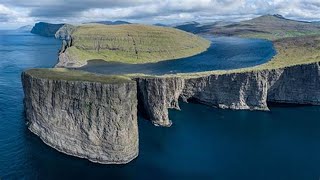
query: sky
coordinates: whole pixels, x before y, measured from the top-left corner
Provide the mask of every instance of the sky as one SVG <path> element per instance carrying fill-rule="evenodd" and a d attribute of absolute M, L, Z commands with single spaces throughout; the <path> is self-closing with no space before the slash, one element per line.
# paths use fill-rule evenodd
<path fill-rule="evenodd" d="M 280 14 L 287 18 L 310 21 L 320 21 L 320 0 L 0 0 L 0 29 L 10 29 L 19 27 L 25 25 L 32 25 L 36 22 L 43 21 L 53 23 L 68 23 L 77 24 L 85 22 L 89 22 L 107 20 L 124 20 L 137 23 L 145 23 L 149 24 L 156 23 L 170 24 L 175 23 L 191 21 L 207 22 L 220 21 L 237 21 L 244 20 L 267 14 Z"/>

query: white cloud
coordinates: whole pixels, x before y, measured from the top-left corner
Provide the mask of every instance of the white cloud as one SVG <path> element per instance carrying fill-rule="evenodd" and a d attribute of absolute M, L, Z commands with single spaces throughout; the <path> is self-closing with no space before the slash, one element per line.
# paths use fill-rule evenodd
<path fill-rule="evenodd" d="M 0 24 L 11 22 L 22 23 L 30 21 L 31 24 L 35 21 L 64 22 L 83 22 L 105 20 L 127 20 L 135 22 L 159 23 L 166 23 L 197 20 L 195 21 L 204 21 L 227 20 L 236 21 L 246 19 L 265 14 L 281 14 L 286 17 L 303 20 L 319 20 L 320 8 L 320 0 L 133 0 L 81 0 L 83 1 L 74 0 L 1 0 L 0 9 Z"/>
<path fill-rule="evenodd" d="M 28 10 L 23 8 L 9 7 L 2 4 L 0 4 L 0 27 L 7 28 L 15 27 L 18 24 L 22 24 L 29 23 L 33 21 L 33 18 L 28 16 Z"/>

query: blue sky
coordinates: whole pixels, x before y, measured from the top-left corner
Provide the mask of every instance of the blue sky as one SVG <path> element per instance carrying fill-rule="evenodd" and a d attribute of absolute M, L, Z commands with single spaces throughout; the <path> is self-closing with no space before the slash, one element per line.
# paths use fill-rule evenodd
<path fill-rule="evenodd" d="M 68 23 L 78 23 L 105 20 L 124 20 L 141 23 L 173 23 L 189 21 L 216 21 L 220 20 L 237 21 L 247 19 L 266 14 L 280 14 L 288 18 L 311 21 L 320 20 L 320 0 L 0 0 L 0 29 L 15 28 L 24 25 L 33 24 L 39 21 L 45 21 L 53 23 L 63 22 Z"/>

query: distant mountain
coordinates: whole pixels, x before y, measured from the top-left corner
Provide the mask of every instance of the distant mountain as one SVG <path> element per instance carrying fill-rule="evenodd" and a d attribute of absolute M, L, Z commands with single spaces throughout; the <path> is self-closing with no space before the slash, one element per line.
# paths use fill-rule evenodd
<path fill-rule="evenodd" d="M 33 26 L 31 25 L 25 25 L 27 26 L 23 26 L 17 29 L 16 30 L 16 31 L 25 32 L 30 32 L 32 30 Z"/>
<path fill-rule="evenodd" d="M 184 31 L 185 31 L 193 33 L 199 33 L 199 29 L 200 23 L 193 21 L 192 22 L 188 22 L 181 24 L 176 25 L 173 27 Z"/>
<path fill-rule="evenodd" d="M 194 21 L 190 22 L 186 22 L 181 24 L 173 24 L 169 26 L 185 31 L 190 32 L 195 34 L 204 33 L 205 33 L 209 31 L 218 23 L 210 23 L 202 24 L 198 22 Z"/>
<path fill-rule="evenodd" d="M 32 27 L 31 33 L 36 34 L 43 36 L 50 37 L 54 37 L 56 33 L 64 24 L 54 24 L 43 22 L 38 22 L 40 23 L 36 23 L 33 28 Z"/>
<path fill-rule="evenodd" d="M 169 25 L 168 25 L 160 23 L 157 23 L 152 25 L 156 26 L 167 27 L 171 26 Z"/>
<path fill-rule="evenodd" d="M 244 21 L 221 26 L 214 26 L 210 29 L 207 29 L 206 33 L 227 36 L 234 36 L 253 37 L 270 39 L 272 40 L 287 37 L 292 37 L 311 34 L 320 33 L 320 26 L 316 24 L 308 22 L 300 21 L 293 20 L 285 18 L 280 15 L 277 14 L 273 15 L 266 15 L 251 19 L 251 20 Z"/>
<path fill-rule="evenodd" d="M 92 23 L 96 23 L 108 25 L 117 25 L 128 24 L 132 24 L 132 23 L 125 21 L 96 21 L 98 22 L 94 22 Z"/>

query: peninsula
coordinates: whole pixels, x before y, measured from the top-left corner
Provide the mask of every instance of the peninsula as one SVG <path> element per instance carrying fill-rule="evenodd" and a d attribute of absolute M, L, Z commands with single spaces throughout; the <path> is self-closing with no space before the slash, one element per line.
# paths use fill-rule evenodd
<path fill-rule="evenodd" d="M 86 24 L 73 28 L 71 36 L 70 43 L 66 42 L 59 56 L 59 63 L 55 66 L 60 67 L 79 67 L 85 65 L 88 60 L 97 59 L 112 62 L 116 62 L 137 64 L 142 63 L 155 62 L 172 59 L 176 59 L 191 56 L 205 51 L 209 47 L 210 42 L 202 38 L 192 34 L 172 28 L 159 27 L 155 26 L 136 24 L 116 25 Z M 56 33 L 64 34 L 60 30 Z"/>
<path fill-rule="evenodd" d="M 303 23 L 305 27 L 297 26 L 289 26 L 294 33 L 287 34 L 286 29 L 284 34 L 260 32 L 251 30 L 250 33 L 240 34 L 229 25 L 224 28 L 230 36 L 241 36 L 257 38 L 265 38 L 273 41 L 277 54 L 274 58 L 265 64 L 253 67 L 223 71 L 213 71 L 193 73 L 156 76 L 145 74 L 126 74 L 119 76 L 111 76 L 90 74 L 79 71 L 72 71 L 64 69 L 35 69 L 24 72 L 22 78 L 25 94 L 25 106 L 30 130 L 39 136 L 47 144 L 64 153 L 89 159 L 91 161 L 102 163 L 126 163 L 137 156 L 138 136 L 136 121 L 138 111 L 142 112 L 154 125 L 170 127 L 172 123 L 169 118 L 168 113 L 169 108 L 180 110 L 179 101 L 189 102 L 194 101 L 211 106 L 227 109 L 258 110 L 269 111 L 268 102 L 281 103 L 320 105 L 320 26 L 304 22 L 294 22 L 275 15 L 260 18 L 254 21 L 268 21 L 274 28 L 269 31 L 279 28 L 278 23 L 270 23 L 276 20 L 280 22 L 292 24 Z M 112 26 L 92 24 L 75 27 L 70 35 L 70 40 L 65 40 L 62 46 L 57 67 L 76 68 L 84 65 L 89 59 L 98 59 L 128 63 L 137 63 L 154 62 L 194 55 L 206 50 L 210 43 L 195 35 L 170 28 L 131 24 Z M 248 27 L 258 29 L 262 23 L 257 23 Z M 241 22 L 238 29 L 244 28 L 242 24 L 248 22 Z M 207 34 L 213 33 L 222 34 L 209 30 Z M 309 27 L 311 31 L 304 31 Z"/>

